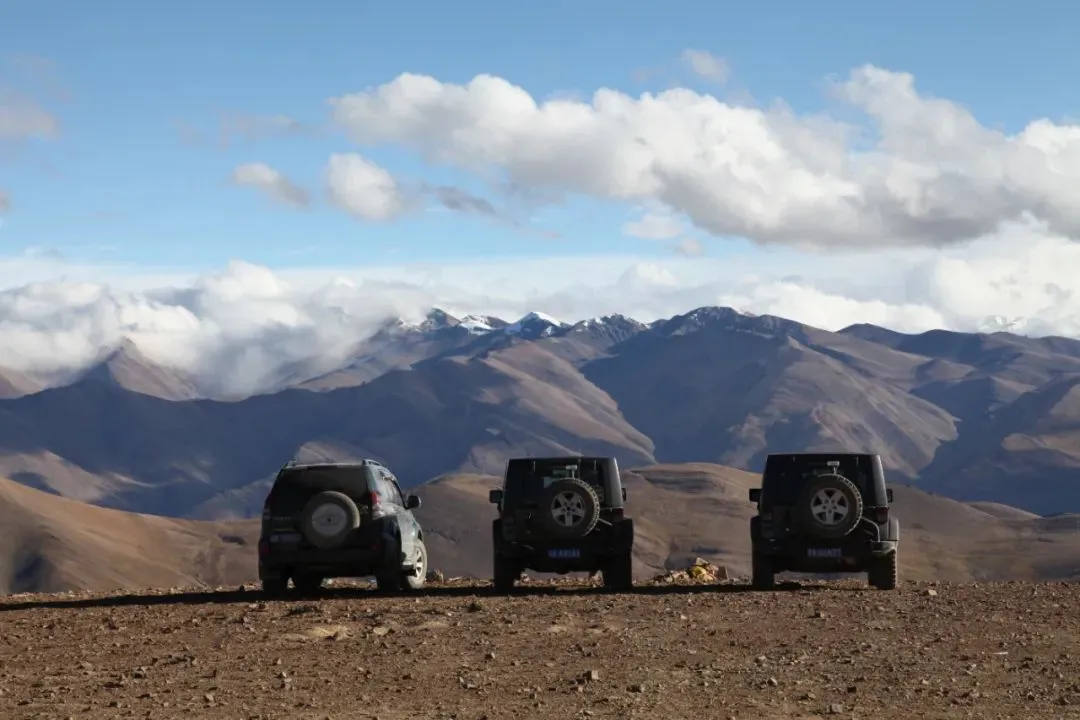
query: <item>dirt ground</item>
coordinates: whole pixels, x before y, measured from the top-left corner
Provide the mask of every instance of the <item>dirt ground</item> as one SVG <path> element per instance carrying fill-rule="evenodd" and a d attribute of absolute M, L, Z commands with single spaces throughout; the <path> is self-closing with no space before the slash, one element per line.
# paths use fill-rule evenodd
<path fill-rule="evenodd" d="M 773 592 L 754 592 L 732 581 L 714 585 L 651 585 L 619 596 L 581 585 L 536 586 L 509 597 L 495 597 L 485 585 L 435 585 L 418 597 L 385 597 L 363 588 L 330 588 L 319 597 L 264 601 L 256 591 L 164 592 L 111 596 L 101 594 L 29 595 L 0 597 L 0 718 L 49 718 L 417 719 L 636 718 L 1065 718 L 1080 717 L 1080 586 L 1063 583 L 942 584 L 906 582 L 895 592 L 874 591 L 857 581 L 792 583 Z"/>

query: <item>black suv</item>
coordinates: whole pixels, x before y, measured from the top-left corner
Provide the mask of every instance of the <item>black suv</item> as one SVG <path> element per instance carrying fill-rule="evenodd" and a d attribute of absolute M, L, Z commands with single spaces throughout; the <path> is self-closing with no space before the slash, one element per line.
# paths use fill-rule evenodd
<path fill-rule="evenodd" d="M 762 478 L 762 487 L 749 490 L 749 500 L 758 504 L 758 513 L 750 520 L 753 586 L 763 589 L 774 588 L 776 572 L 829 573 L 867 572 L 869 584 L 880 589 L 894 589 L 898 581 L 897 557 L 899 538 L 899 521 L 889 512 L 894 493 L 886 485 L 881 458 L 875 454 L 837 453 L 786 453 L 768 455 Z"/>
<path fill-rule="evenodd" d="M 497 592 L 511 591 L 523 571 L 529 569 L 544 573 L 602 572 L 604 586 L 613 589 L 629 589 L 632 585 L 632 549 L 634 537 L 634 520 L 625 516 L 624 504 L 626 497 L 615 458 L 603 457 L 557 457 L 553 458 L 513 458 L 508 460 L 502 488 L 490 490 L 489 501 L 499 507 L 499 518 L 493 521 L 493 583 Z"/>
<path fill-rule="evenodd" d="M 316 592 L 326 578 L 375 576 L 378 588 L 384 591 L 416 590 L 424 586 L 427 570 L 427 554 L 422 530 L 412 511 L 421 505 L 417 495 L 404 496 L 393 474 L 383 465 L 372 459 L 354 463 L 285 464 L 279 471 L 263 506 L 259 546 L 259 576 L 265 593 L 276 595 L 284 593 L 291 578 L 296 589 L 303 593 Z"/>

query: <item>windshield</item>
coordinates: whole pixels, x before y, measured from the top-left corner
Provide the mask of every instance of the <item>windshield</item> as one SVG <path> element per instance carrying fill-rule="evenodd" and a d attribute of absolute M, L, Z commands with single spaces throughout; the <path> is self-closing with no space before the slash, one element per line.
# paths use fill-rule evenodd
<path fill-rule="evenodd" d="M 362 498 L 368 492 L 367 475 L 363 467 L 329 467 L 298 468 L 294 470 L 285 470 L 278 477 L 270 493 L 270 503 L 277 509 L 301 508 L 314 493 L 326 490 L 336 490 L 344 493 L 355 499 Z"/>
<path fill-rule="evenodd" d="M 585 459 L 539 460 L 514 460 L 509 463 L 507 471 L 505 490 L 507 502 L 516 504 L 535 503 L 544 489 L 557 480 L 565 478 L 579 478 L 592 485 L 603 500 L 604 476 L 603 465 L 600 461 Z"/>

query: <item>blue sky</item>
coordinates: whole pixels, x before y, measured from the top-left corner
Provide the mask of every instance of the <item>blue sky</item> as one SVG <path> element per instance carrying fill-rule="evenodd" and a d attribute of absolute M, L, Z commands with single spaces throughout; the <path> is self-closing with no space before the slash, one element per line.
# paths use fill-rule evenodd
<path fill-rule="evenodd" d="M 466 258 L 618 253 L 657 257 L 671 254 L 664 244 L 620 233 L 632 205 L 574 198 L 533 218 L 534 227 L 560 233 L 558 238 L 524 234 L 484 219 L 457 213 L 427 213 L 386 223 L 360 223 L 323 200 L 320 176 L 329 153 L 355 150 L 341 134 L 280 136 L 215 145 L 214 137 L 221 114 L 286 115 L 315 126 L 326 122 L 329 98 L 391 81 L 402 72 L 430 74 L 444 82 L 464 83 L 478 73 L 497 74 L 542 99 L 554 93 L 577 92 L 585 98 L 604 85 L 635 95 L 675 83 L 723 97 L 749 92 L 763 104 L 780 97 L 798 112 L 837 111 L 822 88 L 824 79 L 865 63 L 914 74 L 921 93 L 949 98 L 969 108 L 984 125 L 1013 133 L 1038 116 L 1058 121 L 1080 116 L 1080 93 L 1075 92 L 1080 53 L 1074 38 L 1080 11 L 1066 4 L 912 2 L 878 11 L 861 2 L 830 2 L 826 13 L 799 2 L 759 2 L 742 9 L 715 2 L 631 3 L 606 1 L 521 4 L 482 2 L 389 4 L 362 2 L 184 2 L 6 0 L 0 7 L 0 46 L 7 57 L 2 80 L 25 88 L 61 120 L 62 134 L 54 140 L 27 143 L 0 156 L 0 184 L 13 202 L 0 230 L 0 254 L 12 254 L 28 247 L 58 248 L 67 257 L 193 268 L 216 268 L 236 257 L 275 268 L 445 261 Z M 259 193 L 227 183 L 234 166 L 264 161 L 316 195 L 313 206 L 302 211 L 275 205 Z M 491 197 L 476 179 L 449 168 L 430 168 L 401 148 L 374 148 L 363 153 L 401 178 L 444 182 Z M 703 49 L 727 61 L 732 75 L 724 87 L 710 85 L 677 63 L 685 48 Z M 64 95 L 12 59 L 28 56 L 49 60 Z M 744 241 L 711 241 L 709 255 L 752 252 Z M 208 135 L 193 144 L 190 131 Z"/>

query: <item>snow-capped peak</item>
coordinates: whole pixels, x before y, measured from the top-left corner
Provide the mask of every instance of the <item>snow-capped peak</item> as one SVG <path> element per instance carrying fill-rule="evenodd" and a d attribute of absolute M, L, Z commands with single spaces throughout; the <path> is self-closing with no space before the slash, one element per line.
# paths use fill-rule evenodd
<path fill-rule="evenodd" d="M 466 315 L 460 319 L 459 326 L 474 334 L 483 334 L 494 330 L 493 322 L 493 318 L 487 316 L 473 315 Z"/>
<path fill-rule="evenodd" d="M 534 311 L 528 313 L 515 322 L 507 326 L 504 330 L 507 334 L 516 335 L 527 335 L 536 337 L 543 336 L 550 336 L 556 332 L 570 327 L 570 325 L 542 312 Z"/>

